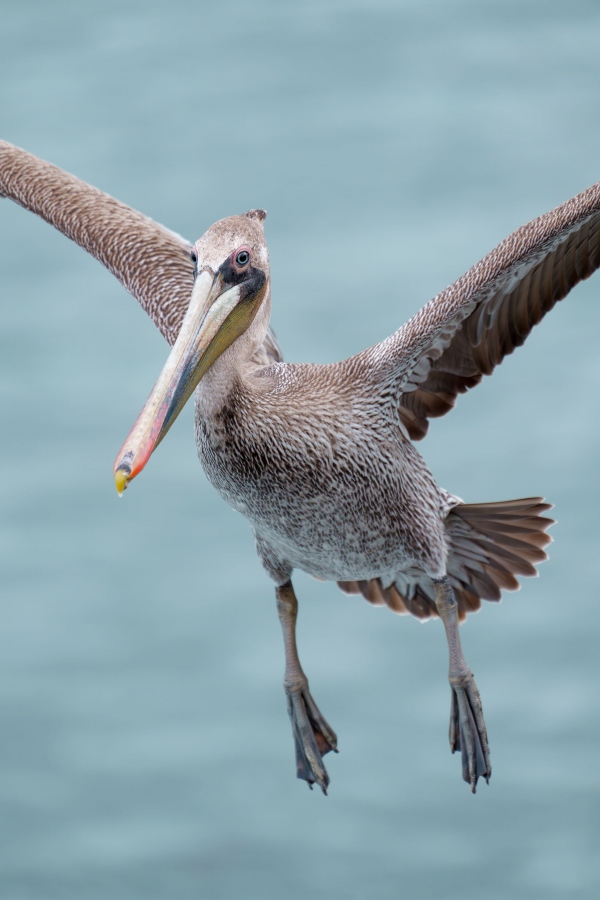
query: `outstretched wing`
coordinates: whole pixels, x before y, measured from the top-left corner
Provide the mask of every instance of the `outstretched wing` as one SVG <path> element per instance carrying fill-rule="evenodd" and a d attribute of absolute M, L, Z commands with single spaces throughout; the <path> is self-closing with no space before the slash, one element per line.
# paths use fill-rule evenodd
<path fill-rule="evenodd" d="M 139 302 L 170 344 L 174 343 L 190 298 L 193 284 L 193 264 L 190 259 L 191 243 L 133 209 L 60 169 L 4 141 L 0 141 L 0 193 L 40 216 L 99 260 Z"/>
<path fill-rule="evenodd" d="M 105 266 L 139 302 L 171 346 L 175 341 L 189 302 L 193 285 L 193 264 L 190 258 L 190 242 L 137 211 L 64 171 L 5 141 L 0 141 L 0 193 L 41 217 L 85 249 Z M 261 350 L 266 362 L 281 361 L 281 356 L 274 334 L 269 330 Z"/>
<path fill-rule="evenodd" d="M 454 406 L 457 396 L 476 385 L 524 341 L 532 329 L 577 283 L 591 275 L 600 265 L 600 187 L 598 183 L 560 206 L 518 229 L 459 279 L 427 304 L 391 337 L 359 355 L 377 379 L 378 387 L 398 409 L 402 423 L 413 440 L 420 440 L 427 432 L 430 418 L 442 416 Z"/>

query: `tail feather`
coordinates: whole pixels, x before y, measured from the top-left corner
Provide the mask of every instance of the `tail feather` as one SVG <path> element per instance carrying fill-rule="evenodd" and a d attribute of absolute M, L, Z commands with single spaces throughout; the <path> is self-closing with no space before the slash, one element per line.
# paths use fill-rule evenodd
<path fill-rule="evenodd" d="M 540 497 L 499 502 L 478 504 L 459 503 L 451 508 L 445 521 L 448 550 L 447 572 L 456 596 L 461 621 L 469 613 L 479 609 L 483 600 L 500 601 L 502 590 L 517 591 L 520 587 L 517 576 L 534 576 L 538 574 L 535 566 L 548 558 L 544 548 L 553 540 L 546 531 L 555 521 L 541 514 L 553 508 Z M 380 580 L 337 582 L 344 593 L 361 594 L 373 605 L 387 606 L 398 614 L 411 614 L 423 620 L 437 615 L 432 582 L 416 569 L 400 575 L 391 587 L 384 587 Z"/>
<path fill-rule="evenodd" d="M 446 521 L 446 531 L 448 543 L 448 571 L 454 588 L 470 585 L 481 599 L 499 601 L 502 589 L 517 591 L 520 586 L 516 576 L 537 576 L 536 566 L 548 558 L 544 548 L 553 540 L 546 531 L 555 521 L 541 514 L 553 508 L 540 497 L 495 503 L 475 504 L 458 504 L 451 509 Z"/>

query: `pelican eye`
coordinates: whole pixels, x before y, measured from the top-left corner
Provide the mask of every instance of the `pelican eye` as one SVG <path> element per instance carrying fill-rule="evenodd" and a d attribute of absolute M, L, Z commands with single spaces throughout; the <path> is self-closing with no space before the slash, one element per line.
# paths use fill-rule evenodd
<path fill-rule="evenodd" d="M 240 250 L 236 256 L 235 261 L 237 266 L 243 267 L 247 265 L 250 259 L 250 251 L 243 249 L 245 250 Z"/>
<path fill-rule="evenodd" d="M 195 264 L 197 263 L 197 256 L 194 250 L 192 249 L 190 253 L 190 257 L 191 261 Z"/>

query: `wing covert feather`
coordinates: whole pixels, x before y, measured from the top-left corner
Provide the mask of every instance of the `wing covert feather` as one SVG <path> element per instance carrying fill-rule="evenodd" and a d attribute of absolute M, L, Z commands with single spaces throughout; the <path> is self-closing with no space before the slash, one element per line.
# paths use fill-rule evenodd
<path fill-rule="evenodd" d="M 189 256 L 191 244 L 183 238 L 133 209 L 66 172 L 5 141 L 0 141 L 0 193 L 40 216 L 87 251 L 108 268 L 138 301 L 170 344 L 174 343 L 189 301 L 193 284 L 193 265 Z"/>

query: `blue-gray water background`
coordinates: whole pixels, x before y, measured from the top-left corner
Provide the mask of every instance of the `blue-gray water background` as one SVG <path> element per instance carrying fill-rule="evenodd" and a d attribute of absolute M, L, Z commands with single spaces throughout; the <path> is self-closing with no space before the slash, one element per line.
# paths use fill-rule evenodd
<path fill-rule="evenodd" d="M 576 289 L 494 375 L 433 426 L 421 449 L 440 483 L 470 502 L 542 494 L 557 505 L 551 560 L 522 589 L 471 618 L 461 634 L 483 696 L 495 767 L 492 783 L 472 798 L 447 745 L 447 658 L 443 628 L 382 612 L 298 574 L 301 654 L 314 694 L 339 734 L 341 754 L 327 760 L 333 784 L 327 799 L 295 780 L 292 744 L 281 686 L 282 650 L 271 585 L 258 564 L 248 523 L 229 510 L 206 482 L 196 458 L 189 409 L 121 502 L 112 484 L 111 464 L 166 358 L 166 345 L 133 300 L 97 262 L 29 213 L 0 200 L 0 341 L 2 610 L 0 620 L 0 892 L 3 900 L 305 899 L 499 900 L 597 897 L 600 886 L 598 510 L 600 275 Z M 44 2 L 0 0 L 0 136 L 56 163 L 193 239 L 215 219 L 256 206 L 266 207 L 274 290 L 273 322 L 288 360 L 334 361 L 382 338 L 518 226 L 600 179 L 600 10 L 598 3 L 455 0 L 328 0 L 313 2 Z"/>

